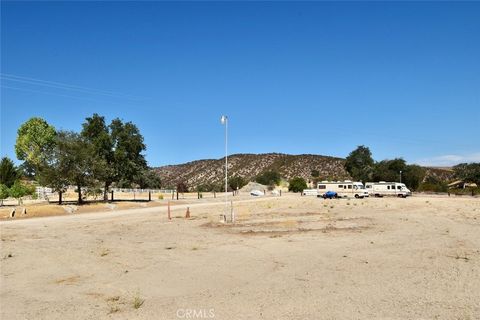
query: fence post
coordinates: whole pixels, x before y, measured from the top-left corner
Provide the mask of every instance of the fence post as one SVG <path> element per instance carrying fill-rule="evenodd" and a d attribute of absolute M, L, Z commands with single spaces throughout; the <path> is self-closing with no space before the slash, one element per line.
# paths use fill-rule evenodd
<path fill-rule="evenodd" d="M 59 191 L 59 205 L 63 204 L 62 203 L 62 191 Z"/>
<path fill-rule="evenodd" d="M 149 191 L 149 197 L 148 201 L 151 201 L 151 191 Z"/>
<path fill-rule="evenodd" d="M 179 193 L 177 189 L 176 194 L 176 200 L 180 199 L 179 198 Z"/>
<path fill-rule="evenodd" d="M 175 191 L 172 191 L 172 200 L 174 200 Z"/>
<path fill-rule="evenodd" d="M 111 200 L 113 203 L 114 199 L 114 190 L 112 190 L 111 193 Z"/>
<path fill-rule="evenodd" d="M 170 201 L 168 201 L 168 219 L 171 220 L 171 216 L 170 205 Z"/>

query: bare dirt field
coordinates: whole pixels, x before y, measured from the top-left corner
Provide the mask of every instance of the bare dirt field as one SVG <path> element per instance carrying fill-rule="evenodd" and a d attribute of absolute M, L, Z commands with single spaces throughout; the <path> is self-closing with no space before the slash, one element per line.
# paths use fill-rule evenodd
<path fill-rule="evenodd" d="M 221 199 L 184 201 L 173 208 L 172 221 L 168 221 L 165 205 L 83 214 L 74 214 L 1 222 L 1 266 L 0 319 L 480 319 L 480 198 L 414 197 L 405 199 L 389 198 L 326 200 L 287 194 L 276 198 L 258 198 L 236 197 L 233 208 L 238 221 L 234 224 L 219 224 L 219 216 L 224 209 Z M 191 219 L 184 218 L 187 205 L 191 212 Z"/>

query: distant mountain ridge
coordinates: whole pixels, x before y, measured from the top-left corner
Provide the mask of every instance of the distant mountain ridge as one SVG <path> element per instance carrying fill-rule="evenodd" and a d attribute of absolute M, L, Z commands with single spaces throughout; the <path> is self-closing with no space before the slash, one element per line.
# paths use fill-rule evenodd
<path fill-rule="evenodd" d="M 293 155 L 278 153 L 268 153 L 264 154 L 233 154 L 228 157 L 228 176 L 240 176 L 248 181 L 253 179 L 261 173 L 272 170 L 278 171 L 286 180 L 296 177 L 304 177 L 306 180 L 311 179 L 311 174 L 312 170 L 318 170 L 321 177 L 335 179 L 346 179 L 350 177 L 344 168 L 345 159 L 327 156 L 309 154 Z M 212 184 L 221 183 L 224 178 L 225 157 L 220 159 L 212 159 L 198 160 L 182 164 L 158 167 L 153 169 L 160 175 L 164 186 L 172 187 L 181 182 L 186 183 L 188 187 L 192 188 L 202 184 Z"/>
<path fill-rule="evenodd" d="M 301 177 L 308 181 L 312 179 L 311 174 L 313 170 L 318 170 L 320 179 L 337 180 L 352 179 L 344 167 L 345 159 L 341 158 L 321 155 L 307 154 L 294 155 L 278 153 L 267 153 L 263 154 L 233 154 L 228 157 L 228 173 L 229 177 L 240 176 L 249 181 L 254 180 L 256 176 L 271 170 L 278 171 L 284 179 L 288 180 L 294 177 Z M 222 184 L 224 177 L 225 158 L 219 159 L 210 159 L 198 160 L 176 165 L 169 165 L 153 168 L 160 176 L 165 187 L 175 187 L 179 182 L 183 182 L 190 188 L 194 188 L 199 185 L 208 184 Z M 431 176 L 445 181 L 451 179 L 453 175 L 451 168 L 432 168 L 426 167 L 426 177 Z"/>

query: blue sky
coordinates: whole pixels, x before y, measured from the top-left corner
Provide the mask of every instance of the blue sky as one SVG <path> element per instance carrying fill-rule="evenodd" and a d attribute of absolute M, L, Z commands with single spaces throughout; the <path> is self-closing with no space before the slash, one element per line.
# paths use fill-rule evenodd
<path fill-rule="evenodd" d="M 17 127 L 32 116 L 41 116 L 58 129 L 80 130 L 84 118 L 96 112 L 110 120 L 116 117 L 136 123 L 144 136 L 147 146 L 147 159 L 152 166 L 223 156 L 223 128 L 218 118 L 224 113 L 230 117 L 230 153 L 261 153 L 265 152 L 310 153 L 344 157 L 359 144 L 370 146 L 376 160 L 401 156 L 410 162 L 437 165 L 448 165 L 464 161 L 480 161 L 480 141 L 478 131 L 480 118 L 480 3 L 314 2 L 299 3 L 277 2 L 168 3 L 158 2 L 1 2 L 1 154 L 14 158 L 14 146 Z"/>

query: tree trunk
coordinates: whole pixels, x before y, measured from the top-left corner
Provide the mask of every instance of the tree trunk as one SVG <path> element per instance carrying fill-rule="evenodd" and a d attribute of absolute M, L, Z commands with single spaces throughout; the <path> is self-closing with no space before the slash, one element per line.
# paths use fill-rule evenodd
<path fill-rule="evenodd" d="M 108 190 L 111 183 L 106 181 L 104 187 L 104 200 L 105 202 L 108 201 Z"/>
<path fill-rule="evenodd" d="M 77 185 L 78 195 L 78 204 L 82 204 L 83 202 L 83 200 L 81 194 L 81 189 L 80 185 Z"/>
<path fill-rule="evenodd" d="M 59 203 L 57 204 L 61 205 L 62 203 L 62 191 L 59 191 Z"/>

